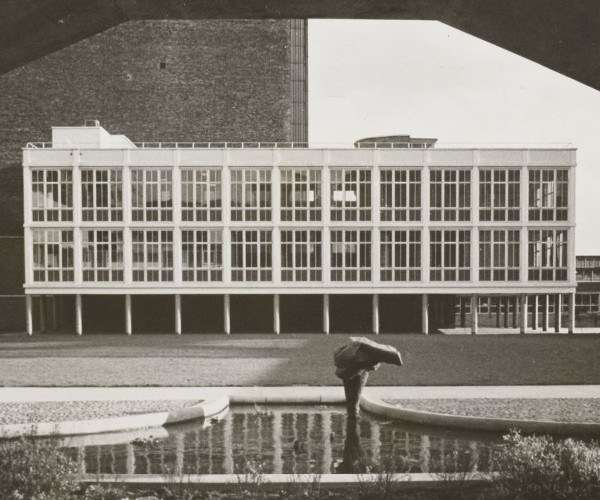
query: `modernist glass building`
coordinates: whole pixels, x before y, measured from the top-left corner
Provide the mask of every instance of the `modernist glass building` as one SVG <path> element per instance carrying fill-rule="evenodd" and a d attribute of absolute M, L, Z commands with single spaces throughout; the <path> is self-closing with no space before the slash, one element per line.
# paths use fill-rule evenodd
<path fill-rule="evenodd" d="M 58 300 L 72 300 L 74 328 L 79 335 L 86 330 L 85 305 L 95 297 L 108 297 L 122 309 L 122 327 L 129 334 L 136 329 L 131 303 L 153 296 L 166 298 L 173 331 L 180 334 L 189 318 L 192 296 L 199 299 L 192 308 L 197 322 L 218 311 L 219 323 L 212 330 L 231 333 L 235 306 L 261 299 L 271 332 L 295 331 L 286 316 L 313 319 L 311 330 L 327 333 L 338 330 L 332 323 L 334 314 L 351 317 L 355 309 L 368 306 L 368 330 L 427 332 L 446 326 L 464 326 L 476 334 L 482 325 L 519 327 L 522 332 L 548 329 L 551 312 L 555 328 L 574 329 L 575 283 L 575 149 L 442 149 L 429 139 L 363 140 L 348 148 L 310 148 L 296 143 L 132 143 L 127 137 L 111 135 L 95 122 L 83 127 L 54 127 L 52 144 L 28 144 L 23 151 L 27 332 L 47 329 Z"/>

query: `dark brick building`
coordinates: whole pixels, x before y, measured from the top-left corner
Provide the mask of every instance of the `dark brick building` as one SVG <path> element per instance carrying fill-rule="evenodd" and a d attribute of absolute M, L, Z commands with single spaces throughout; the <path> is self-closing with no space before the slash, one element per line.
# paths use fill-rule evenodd
<path fill-rule="evenodd" d="M 24 330 L 22 195 L 21 149 L 27 141 L 49 141 L 50 126 L 83 124 L 84 119 L 96 118 L 111 132 L 124 134 L 136 141 L 307 141 L 306 60 L 306 20 L 195 20 L 191 21 L 134 21 L 117 26 L 0 76 L 0 316 L 0 330 Z"/>

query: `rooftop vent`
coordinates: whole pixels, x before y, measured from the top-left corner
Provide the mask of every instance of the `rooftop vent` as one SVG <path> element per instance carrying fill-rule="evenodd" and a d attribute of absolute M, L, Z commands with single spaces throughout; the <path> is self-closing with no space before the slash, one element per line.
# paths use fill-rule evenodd
<path fill-rule="evenodd" d="M 100 124 L 99 120 L 91 119 L 84 121 L 84 126 L 87 127 L 99 127 L 100 125 Z"/>

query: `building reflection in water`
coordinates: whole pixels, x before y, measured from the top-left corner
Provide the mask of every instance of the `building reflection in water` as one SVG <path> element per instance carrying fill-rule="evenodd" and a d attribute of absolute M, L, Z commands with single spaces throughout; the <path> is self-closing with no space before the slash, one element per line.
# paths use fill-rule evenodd
<path fill-rule="evenodd" d="M 273 406 L 257 408 L 253 406 L 233 406 L 222 420 L 204 424 L 190 424 L 140 431 L 142 436 L 132 444 L 134 434 L 84 438 L 79 445 L 76 438 L 69 441 L 67 451 L 78 463 L 83 474 L 166 474 L 182 472 L 186 474 L 210 474 L 243 473 L 250 469 L 259 469 L 265 474 L 276 473 L 290 474 L 377 471 L 377 467 L 389 467 L 398 472 L 456 472 L 470 470 L 493 471 L 493 451 L 501 445 L 501 438 L 497 435 L 448 431 L 383 420 L 364 414 L 355 422 L 347 422 L 344 407 Z"/>

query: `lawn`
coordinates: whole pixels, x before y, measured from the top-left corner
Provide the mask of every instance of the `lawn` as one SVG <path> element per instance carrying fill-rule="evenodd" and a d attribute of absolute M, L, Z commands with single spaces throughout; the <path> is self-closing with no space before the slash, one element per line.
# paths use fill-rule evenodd
<path fill-rule="evenodd" d="M 0 334 L 0 386 L 167 386 L 340 385 L 334 374 L 332 355 L 336 348 L 346 342 L 349 335 L 192 335 L 85 335 L 81 337 L 45 334 L 28 337 L 21 334 Z M 437 335 L 378 335 L 374 340 L 396 346 L 401 352 L 405 363 L 403 367 L 384 366 L 370 377 L 369 385 L 523 385 L 546 384 L 600 384 L 600 335 L 521 335 L 449 336 Z"/>

